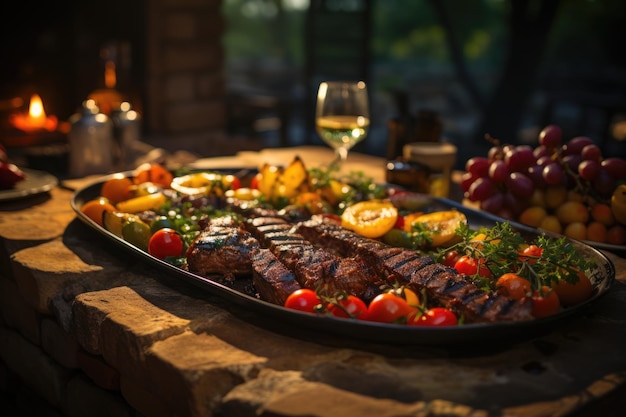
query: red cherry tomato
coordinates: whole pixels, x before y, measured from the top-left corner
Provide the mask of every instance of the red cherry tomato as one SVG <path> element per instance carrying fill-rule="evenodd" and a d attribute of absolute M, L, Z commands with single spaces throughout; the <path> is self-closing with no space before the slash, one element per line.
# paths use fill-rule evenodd
<path fill-rule="evenodd" d="M 241 182 L 239 178 L 233 175 L 227 175 L 226 178 L 226 182 L 230 187 L 230 189 L 235 190 L 241 188 Z"/>
<path fill-rule="evenodd" d="M 477 274 L 481 277 L 487 278 L 492 276 L 491 272 L 484 264 L 484 259 L 479 259 L 477 260 L 467 255 L 463 255 L 455 263 L 454 267 L 460 274 L 464 274 L 469 276 L 473 276 Z"/>
<path fill-rule="evenodd" d="M 259 183 L 261 178 L 261 174 L 259 173 L 253 177 L 250 183 L 250 188 L 253 189 L 258 189 Z"/>
<path fill-rule="evenodd" d="M 450 267 L 455 267 L 456 262 L 458 261 L 460 257 L 459 253 L 455 250 L 452 250 L 445 253 L 443 260 L 443 264 Z"/>
<path fill-rule="evenodd" d="M 181 256 L 183 249 L 183 241 L 179 234 L 174 230 L 170 228 L 163 228 L 156 231 L 150 238 L 148 245 L 148 252 L 153 256 L 159 259 L 164 259 L 171 256 Z"/>
<path fill-rule="evenodd" d="M 338 304 L 329 304 L 327 308 L 330 314 L 336 317 L 349 318 L 361 319 L 361 320 L 365 319 L 368 308 L 364 301 L 357 297 L 349 294 L 348 296 L 338 301 Z"/>
<path fill-rule="evenodd" d="M 290 294 L 287 298 L 284 305 L 287 308 L 293 309 L 306 312 L 313 313 L 317 313 L 317 308 L 321 303 L 321 301 L 314 290 L 303 288 L 295 291 Z"/>
<path fill-rule="evenodd" d="M 560 306 L 560 301 L 556 292 L 548 286 L 544 286 L 539 290 L 535 290 L 532 295 L 533 306 L 532 311 L 533 316 L 537 318 L 550 316 L 558 313 Z"/>
<path fill-rule="evenodd" d="M 496 282 L 496 291 L 513 299 L 520 299 L 527 296 L 531 293 L 532 289 L 531 282 L 515 273 L 505 273 Z"/>
<path fill-rule="evenodd" d="M 404 230 L 405 224 L 405 220 L 404 216 L 399 215 L 394 226 L 394 228 L 402 230 Z"/>
<path fill-rule="evenodd" d="M 427 310 L 421 315 L 415 317 L 415 319 L 409 320 L 409 324 L 419 326 L 454 326 L 458 324 L 458 319 L 455 313 L 449 309 L 442 307 L 435 307 Z"/>
<path fill-rule="evenodd" d="M 528 246 L 527 246 L 520 251 L 520 256 L 517 258 L 522 262 L 526 262 L 526 261 L 530 264 L 534 264 L 537 259 L 541 257 L 544 249 L 533 244 Z"/>
<path fill-rule="evenodd" d="M 405 299 L 390 292 L 386 292 L 378 295 L 370 302 L 367 313 L 366 319 L 370 321 L 389 323 L 401 322 L 402 320 L 406 320 L 408 316 L 413 315 L 417 313 L 417 309 L 410 306 Z"/>

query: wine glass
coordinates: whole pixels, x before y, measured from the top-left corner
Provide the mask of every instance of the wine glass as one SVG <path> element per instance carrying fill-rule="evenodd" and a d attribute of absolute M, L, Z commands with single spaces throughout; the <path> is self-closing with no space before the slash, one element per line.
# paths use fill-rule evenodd
<path fill-rule="evenodd" d="M 355 82 L 349 81 L 329 81 L 320 83 L 317 97 L 316 110 L 316 129 L 322 140 L 335 150 L 336 157 L 331 166 L 341 163 L 347 159 L 348 151 L 367 136 L 370 124 L 368 96 L 366 83 L 362 81 Z"/>

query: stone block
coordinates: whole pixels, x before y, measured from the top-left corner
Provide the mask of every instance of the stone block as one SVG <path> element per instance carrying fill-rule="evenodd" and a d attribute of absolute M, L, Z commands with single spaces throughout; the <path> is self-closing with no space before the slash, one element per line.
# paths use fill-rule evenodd
<path fill-rule="evenodd" d="M 105 390 L 98 387 L 89 381 L 83 375 L 77 375 L 68 382 L 66 399 L 63 408 L 67 417 L 80 417 L 84 416 L 97 417 L 133 417 L 137 415 L 119 393 Z"/>
<path fill-rule="evenodd" d="M 118 371 L 103 360 L 102 356 L 92 355 L 80 349 L 77 353 L 77 361 L 80 368 L 89 379 L 95 384 L 100 387 L 108 390 L 119 391 L 120 389 L 120 376 Z"/>
<path fill-rule="evenodd" d="M 67 368 L 73 369 L 78 367 L 77 355 L 79 347 L 74 336 L 63 329 L 56 321 L 49 318 L 44 318 L 41 322 L 41 345 L 44 351 L 53 358 L 61 365 Z"/>
<path fill-rule="evenodd" d="M 167 129 L 172 132 L 199 129 L 209 129 L 218 127 L 222 127 L 225 123 L 225 106 L 223 102 L 219 100 L 206 100 L 204 101 L 199 101 L 180 103 L 168 107 L 166 120 Z"/>
<path fill-rule="evenodd" d="M 194 76 L 191 72 L 187 72 L 166 77 L 164 85 L 165 98 L 168 102 L 177 101 L 189 101 L 193 99 L 196 94 L 195 89 L 195 81 Z"/>
<path fill-rule="evenodd" d="M 17 330 L 23 336 L 32 343 L 38 345 L 40 344 L 40 327 L 41 315 L 32 308 L 23 298 L 15 282 L 3 276 L 0 276 L 0 310 L 2 318 L 7 325 Z"/>
<path fill-rule="evenodd" d="M 29 342 L 16 332 L 9 329 L 0 327 L 0 355 L 9 368 L 19 376 L 22 381 L 27 385 L 38 395 L 55 407 L 61 407 L 65 395 L 65 388 L 72 374 L 70 370 L 61 366 L 57 363 L 40 348 Z"/>

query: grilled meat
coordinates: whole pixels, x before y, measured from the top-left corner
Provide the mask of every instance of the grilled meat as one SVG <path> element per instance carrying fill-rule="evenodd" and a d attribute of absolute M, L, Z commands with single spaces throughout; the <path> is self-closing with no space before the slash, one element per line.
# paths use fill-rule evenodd
<path fill-rule="evenodd" d="M 527 320 L 532 319 L 532 303 L 530 299 L 516 300 L 497 293 L 482 290 L 470 281 L 467 276 L 460 274 L 453 268 L 437 263 L 433 263 L 413 272 L 410 285 L 416 291 L 426 290 L 429 299 L 435 300 L 440 304 L 462 314 L 467 323 L 478 322 L 513 321 Z"/>
<path fill-rule="evenodd" d="M 296 280 L 294 274 L 283 265 L 269 249 L 261 249 L 251 254 L 251 259 L 253 271 L 253 283 L 258 292 L 260 298 L 279 305 L 283 305 L 290 294 L 301 287 Z"/>
<path fill-rule="evenodd" d="M 451 309 L 464 317 L 466 322 L 490 322 L 508 320 L 514 321 L 531 319 L 531 300 L 517 301 L 500 294 L 486 291 L 476 286 L 469 277 L 460 274 L 453 268 L 436 263 L 429 256 L 420 256 L 414 251 L 389 246 L 377 241 L 369 239 L 318 218 L 312 218 L 311 220 L 298 224 L 296 230 L 306 238 L 317 244 L 321 244 L 342 255 L 364 260 L 370 268 L 391 283 L 395 282 L 409 286 L 418 293 L 425 290 L 429 300 Z"/>
<path fill-rule="evenodd" d="M 287 220 L 279 221 L 274 216 L 265 220 L 261 218 L 256 218 L 247 222 L 248 229 L 265 247 L 269 247 L 280 261 L 295 274 L 296 278 L 302 287 L 313 289 L 325 290 L 330 294 L 341 291 L 357 296 L 368 301 L 381 291 L 380 286 L 382 282 L 377 274 L 365 263 L 360 260 L 347 257 L 342 257 L 330 252 L 326 248 L 311 244 L 306 238 L 294 231 L 293 227 Z"/>
<path fill-rule="evenodd" d="M 207 228 L 201 232 L 188 249 L 186 254 L 188 270 L 202 276 L 208 276 L 214 274 L 220 274 L 226 277 L 226 281 L 232 281 L 237 275 L 251 275 L 252 269 L 250 255 L 259 249 L 259 242 L 246 230 L 239 225 L 233 224 L 225 225 L 210 223 Z"/>

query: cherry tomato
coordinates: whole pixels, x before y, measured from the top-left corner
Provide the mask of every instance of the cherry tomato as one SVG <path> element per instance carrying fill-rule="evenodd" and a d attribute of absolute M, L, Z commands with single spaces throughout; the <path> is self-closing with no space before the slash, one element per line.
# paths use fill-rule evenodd
<path fill-rule="evenodd" d="M 543 252 L 543 248 L 537 246 L 537 245 L 532 244 L 523 248 L 520 252 L 520 256 L 517 258 L 522 262 L 526 262 L 526 261 L 530 264 L 534 264 L 537 259 L 541 257 Z"/>
<path fill-rule="evenodd" d="M 234 190 L 241 188 L 241 182 L 239 178 L 233 175 L 227 175 L 223 178 L 223 182 L 227 189 L 228 188 Z"/>
<path fill-rule="evenodd" d="M 170 228 L 163 228 L 156 231 L 150 238 L 148 245 L 148 252 L 153 256 L 159 259 L 164 259 L 171 256 L 181 256 L 183 249 L 183 242 L 179 234 L 174 230 Z"/>
<path fill-rule="evenodd" d="M 442 307 L 435 307 L 427 310 L 421 315 L 415 317 L 415 319 L 409 320 L 409 325 L 424 326 L 454 326 L 458 324 L 458 320 L 456 314 L 449 309 Z"/>
<path fill-rule="evenodd" d="M 366 319 L 370 321 L 389 323 L 401 322 L 411 315 L 417 313 L 417 309 L 410 306 L 409 305 L 406 300 L 390 292 L 386 292 L 378 295 L 370 302 L 367 313 Z"/>
<path fill-rule="evenodd" d="M 164 187 L 162 188 L 169 188 L 173 179 L 173 175 L 163 166 L 157 163 L 144 163 L 135 169 L 133 181 L 135 185 L 148 182 Z"/>
<path fill-rule="evenodd" d="M 248 186 L 252 189 L 258 189 L 259 185 L 259 181 L 261 180 L 261 173 L 259 173 L 253 177 L 250 183 L 250 186 Z"/>
<path fill-rule="evenodd" d="M 302 288 L 291 293 L 287 298 L 284 305 L 287 308 L 293 309 L 305 312 L 312 313 L 317 313 L 317 308 L 321 303 L 321 301 L 314 290 Z"/>
<path fill-rule="evenodd" d="M 482 259 L 477 260 L 467 255 L 463 255 L 455 263 L 454 267 L 460 274 L 464 274 L 469 276 L 473 276 L 477 274 L 481 277 L 488 278 L 492 276 L 491 272 L 484 264 L 484 260 Z"/>
<path fill-rule="evenodd" d="M 556 292 L 547 286 L 542 286 L 541 290 L 535 290 L 532 295 L 533 306 L 532 309 L 532 313 L 534 317 L 538 318 L 550 316 L 555 314 L 559 311 L 560 305 L 560 301 Z"/>
<path fill-rule="evenodd" d="M 352 295 L 347 295 L 346 297 L 339 300 L 337 304 L 330 303 L 327 308 L 330 314 L 336 317 L 361 319 L 359 320 L 364 320 L 368 309 L 364 301 L 357 297 Z"/>
<path fill-rule="evenodd" d="M 394 226 L 395 229 L 403 230 L 405 225 L 405 220 L 404 216 L 398 215 L 398 217 Z"/>
<path fill-rule="evenodd" d="M 593 293 L 593 286 L 588 276 L 583 272 L 578 272 L 578 281 L 571 283 L 564 280 L 560 280 L 552 284 L 552 288 L 557 294 L 562 306 L 572 306 L 580 303 L 590 298 Z"/>
<path fill-rule="evenodd" d="M 459 253 L 455 250 L 451 250 L 451 251 L 446 252 L 443 259 L 443 264 L 450 267 L 455 267 L 456 262 L 458 261 L 460 257 Z"/>
<path fill-rule="evenodd" d="M 531 282 L 515 273 L 506 273 L 499 277 L 496 283 L 496 291 L 513 299 L 520 299 L 527 296 L 531 293 L 532 289 Z"/>

